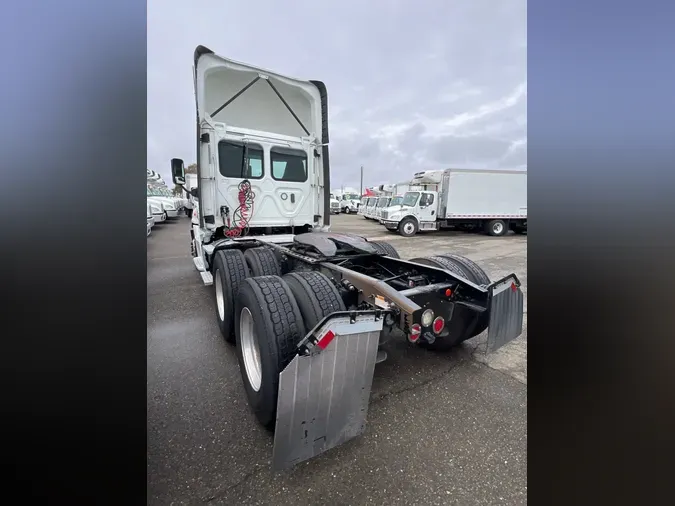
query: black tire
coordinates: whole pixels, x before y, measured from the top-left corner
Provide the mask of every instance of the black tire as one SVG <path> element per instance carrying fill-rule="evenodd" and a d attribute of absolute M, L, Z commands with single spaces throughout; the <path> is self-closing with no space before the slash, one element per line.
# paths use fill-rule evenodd
<path fill-rule="evenodd" d="M 488 222 L 485 226 L 485 231 L 488 235 L 493 236 L 502 236 L 507 234 L 509 229 L 508 225 L 502 220 L 498 219 L 496 220 L 492 220 Z"/>
<path fill-rule="evenodd" d="M 436 267 L 447 270 L 465 279 L 472 281 L 467 275 L 465 271 L 453 262 L 446 258 L 439 256 L 432 256 L 430 257 L 425 257 L 415 258 L 409 261 L 413 262 L 431 266 Z"/>
<path fill-rule="evenodd" d="M 284 278 L 294 295 L 308 332 L 323 318 L 336 311 L 345 311 L 346 307 L 337 289 L 324 274 L 314 271 L 288 273 Z"/>
<path fill-rule="evenodd" d="M 242 282 L 250 275 L 244 255 L 240 250 L 221 250 L 216 253 L 212 273 L 214 280 L 214 289 L 216 297 L 216 316 L 221 334 L 227 343 L 235 343 L 234 322 L 234 312 L 235 302 Z M 218 293 L 219 289 L 222 293 L 223 307 L 223 313 L 220 312 L 218 300 Z"/>
<path fill-rule="evenodd" d="M 438 255 L 438 256 L 449 260 L 455 263 L 467 273 L 467 279 L 478 285 L 489 285 L 491 281 L 490 281 L 489 277 L 481 267 L 473 261 L 468 258 L 458 255 L 450 253 Z"/>
<path fill-rule="evenodd" d="M 398 253 L 394 247 L 390 243 L 382 241 L 369 241 L 369 244 L 373 245 L 379 253 L 393 258 L 400 259 L 400 257 Z"/>
<path fill-rule="evenodd" d="M 244 256 L 251 272 L 251 277 L 266 276 L 282 276 L 281 266 L 278 257 L 270 248 L 262 247 L 256 247 L 254 248 L 250 248 L 245 251 Z"/>
<path fill-rule="evenodd" d="M 268 429 L 273 429 L 275 423 L 279 380 L 279 375 L 295 356 L 297 343 L 306 335 L 305 327 L 299 308 L 289 287 L 283 279 L 277 276 L 264 276 L 245 279 L 240 289 L 235 308 L 235 330 L 237 347 L 236 351 L 241 373 L 249 404 L 260 423 Z M 254 331 L 257 338 L 261 370 L 260 387 L 256 392 L 248 378 L 242 346 L 241 316 L 245 307 L 250 312 Z"/>
<path fill-rule="evenodd" d="M 344 211 L 345 214 L 350 214 L 351 212 L 349 208 L 350 207 L 346 207 Z"/>
<path fill-rule="evenodd" d="M 405 237 L 411 237 L 415 235 L 418 231 L 418 224 L 416 219 L 412 217 L 406 217 L 399 223 L 398 230 L 399 234 Z"/>

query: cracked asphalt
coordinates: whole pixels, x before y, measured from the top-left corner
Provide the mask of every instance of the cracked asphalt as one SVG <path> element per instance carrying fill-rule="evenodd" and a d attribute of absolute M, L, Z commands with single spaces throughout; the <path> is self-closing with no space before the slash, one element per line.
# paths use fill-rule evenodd
<path fill-rule="evenodd" d="M 392 339 L 387 346 L 389 358 L 376 369 L 365 435 L 282 474 L 270 471 L 272 437 L 257 424 L 247 405 L 233 348 L 221 339 L 216 322 L 212 287 L 204 287 L 189 254 L 189 220 L 184 217 L 154 227 L 148 240 L 147 405 L 147 499 L 149 505 L 192 504 L 227 505 L 252 504 L 320 504 L 343 505 L 378 504 L 525 504 L 527 496 L 526 461 L 527 435 L 527 314 L 523 335 L 489 357 L 483 355 L 484 334 L 447 353 L 435 353 L 407 345 L 402 339 Z M 514 271 L 522 281 L 527 305 L 527 237 L 511 235 L 499 238 L 456 232 L 436 232 L 405 239 L 360 216 L 333 216 L 333 230 L 360 234 L 373 239 L 390 241 L 404 259 L 452 251 L 477 261 L 493 280 Z"/>

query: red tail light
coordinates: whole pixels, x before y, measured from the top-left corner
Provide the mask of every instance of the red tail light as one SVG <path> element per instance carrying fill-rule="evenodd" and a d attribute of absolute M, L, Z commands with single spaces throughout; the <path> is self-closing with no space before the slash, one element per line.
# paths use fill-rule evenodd
<path fill-rule="evenodd" d="M 435 334 L 440 334 L 444 328 L 445 322 L 443 318 L 439 316 L 433 322 L 433 330 Z"/>
<path fill-rule="evenodd" d="M 418 324 L 412 324 L 410 333 L 408 337 L 409 341 L 414 343 L 418 341 L 421 334 L 421 326 Z"/>

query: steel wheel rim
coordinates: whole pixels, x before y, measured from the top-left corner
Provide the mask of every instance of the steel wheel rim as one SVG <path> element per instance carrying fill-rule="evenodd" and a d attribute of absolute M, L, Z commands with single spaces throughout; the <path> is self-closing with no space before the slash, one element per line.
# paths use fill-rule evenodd
<path fill-rule="evenodd" d="M 240 317 L 240 343 L 244 366 L 248 381 L 255 392 L 259 391 L 261 386 L 262 378 L 262 370 L 258 340 L 254 327 L 252 314 L 248 308 L 244 307 L 241 312 Z"/>
<path fill-rule="evenodd" d="M 500 234 L 503 232 L 504 226 L 502 223 L 495 223 L 493 226 L 493 231 L 494 233 L 499 235 Z"/>
<path fill-rule="evenodd" d="M 216 297 L 217 309 L 220 320 L 224 322 L 225 310 L 225 305 L 223 292 L 222 287 L 222 283 L 220 274 L 219 269 L 216 269 L 215 276 L 215 285 Z"/>
<path fill-rule="evenodd" d="M 407 234 L 411 234 L 414 230 L 414 227 L 412 223 L 409 222 L 405 224 L 403 228 L 405 233 Z"/>

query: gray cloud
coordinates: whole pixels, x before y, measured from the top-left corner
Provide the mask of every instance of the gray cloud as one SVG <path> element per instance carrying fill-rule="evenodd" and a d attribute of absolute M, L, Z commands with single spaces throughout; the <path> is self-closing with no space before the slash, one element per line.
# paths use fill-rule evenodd
<path fill-rule="evenodd" d="M 211 0 L 148 0 L 148 167 L 159 172 L 169 181 L 169 159 L 180 156 L 188 163 L 195 160 L 194 104 L 191 67 L 193 50 L 200 43 L 223 55 L 296 77 L 323 80 L 328 86 L 331 139 L 332 186 L 359 184 L 359 165 L 365 165 L 365 185 L 403 181 L 419 170 L 447 167 L 525 167 L 527 162 L 526 1 L 460 0 L 455 2 L 387 0 L 293 3 L 264 0 L 254 2 Z"/>

